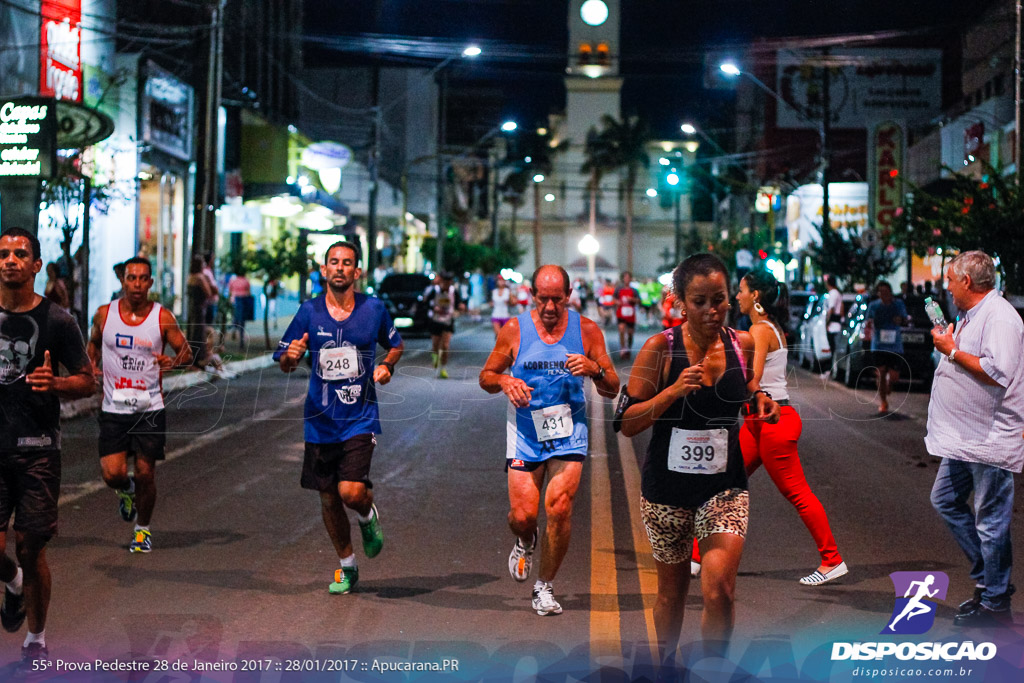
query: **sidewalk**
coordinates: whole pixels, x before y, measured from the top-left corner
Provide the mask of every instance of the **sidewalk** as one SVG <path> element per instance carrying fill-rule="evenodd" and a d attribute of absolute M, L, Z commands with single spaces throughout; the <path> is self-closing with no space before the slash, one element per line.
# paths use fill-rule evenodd
<path fill-rule="evenodd" d="M 222 379 L 228 379 L 242 373 L 273 366 L 272 351 L 266 349 L 262 319 L 246 323 L 246 345 L 241 349 L 237 337 L 233 340 L 230 326 L 222 343 L 223 349 L 219 351 L 223 361 L 224 376 L 211 371 L 190 369 L 182 371 L 174 371 L 165 375 L 162 384 L 165 395 L 174 392 L 206 382 L 212 382 Z M 98 393 L 90 397 L 61 402 L 61 419 L 69 419 L 98 412 L 102 399 L 102 394 Z M 271 349 L 276 348 L 277 343 L 292 318 L 290 314 L 286 316 L 278 316 L 276 330 L 274 328 L 274 320 L 270 320 L 270 339 Z"/>

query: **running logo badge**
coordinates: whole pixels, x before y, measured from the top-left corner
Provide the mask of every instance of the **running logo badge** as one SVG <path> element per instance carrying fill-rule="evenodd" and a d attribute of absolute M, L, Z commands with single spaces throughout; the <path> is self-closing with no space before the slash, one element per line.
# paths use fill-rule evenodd
<path fill-rule="evenodd" d="M 132 335 L 115 334 L 115 347 L 121 349 L 134 349 L 134 339 Z"/>
<path fill-rule="evenodd" d="M 905 571 L 891 573 L 890 577 L 894 584 L 895 596 L 895 605 L 889 622 L 880 634 L 899 634 L 908 635 L 925 633 L 933 626 L 938 601 L 945 601 L 949 582 L 948 576 L 943 572 L 935 571 L 925 572 Z"/>

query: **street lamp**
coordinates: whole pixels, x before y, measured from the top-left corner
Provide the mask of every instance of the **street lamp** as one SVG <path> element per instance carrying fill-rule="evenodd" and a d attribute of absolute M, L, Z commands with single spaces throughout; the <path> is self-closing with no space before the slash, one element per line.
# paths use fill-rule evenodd
<path fill-rule="evenodd" d="M 825 63 L 822 68 L 822 114 L 820 122 L 813 121 L 805 112 L 784 99 L 781 95 L 751 73 L 741 70 L 735 62 L 727 61 L 721 64 L 719 68 L 724 73 L 733 77 L 744 75 L 762 90 L 770 95 L 776 100 L 796 113 L 799 118 L 812 125 L 817 127 L 819 131 L 821 151 L 821 183 L 823 190 L 822 219 L 822 231 L 831 227 L 829 197 L 830 153 L 831 122 L 830 79 L 829 67 Z"/>
<path fill-rule="evenodd" d="M 578 244 L 578 249 L 580 253 L 587 257 L 589 282 L 593 283 L 596 279 L 596 255 L 599 251 L 600 245 L 595 236 L 587 232 L 583 237 Z"/>
<path fill-rule="evenodd" d="M 517 122 L 509 120 L 505 122 L 501 125 L 501 130 L 504 132 L 514 132 L 517 128 Z"/>
<path fill-rule="evenodd" d="M 458 58 L 454 55 L 444 60 L 429 73 L 439 75 L 438 110 L 438 131 L 436 173 L 437 191 L 437 239 L 434 269 L 439 272 L 443 270 L 443 253 L 446 234 L 444 210 L 444 180 L 443 149 L 446 143 L 447 132 L 446 127 L 446 101 L 448 73 L 446 68 Z M 476 45 L 468 45 L 461 53 L 462 58 L 476 58 L 482 54 L 482 50 Z"/>

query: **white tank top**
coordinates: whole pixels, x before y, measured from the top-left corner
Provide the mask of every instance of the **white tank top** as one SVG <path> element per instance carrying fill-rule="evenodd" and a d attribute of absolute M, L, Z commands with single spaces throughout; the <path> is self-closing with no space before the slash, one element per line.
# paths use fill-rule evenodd
<path fill-rule="evenodd" d="M 137 325 L 130 325 L 122 319 L 119 300 L 112 302 L 109 306 L 102 333 L 102 362 L 104 395 L 101 409 L 106 413 L 129 414 L 158 410 L 164 407 L 161 385 L 161 372 L 155 355 L 163 352 L 163 341 L 160 326 L 161 304 L 154 303 L 149 314 L 143 322 Z"/>
<path fill-rule="evenodd" d="M 513 292 L 507 287 L 503 289 L 495 288 L 492 292 L 492 308 L 491 319 L 507 319 L 510 317 L 509 306 L 509 300 Z"/>
<path fill-rule="evenodd" d="M 778 339 L 780 348 L 767 354 L 760 384 L 761 389 L 770 394 L 774 400 L 789 400 L 786 376 L 788 360 L 786 347 L 775 325 L 765 319 L 754 324 L 767 324 L 772 330 Z"/>

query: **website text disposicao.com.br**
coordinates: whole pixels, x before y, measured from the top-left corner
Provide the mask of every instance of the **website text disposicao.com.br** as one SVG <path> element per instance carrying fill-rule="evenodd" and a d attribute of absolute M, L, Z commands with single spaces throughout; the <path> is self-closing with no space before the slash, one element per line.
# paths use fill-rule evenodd
<path fill-rule="evenodd" d="M 883 668 L 861 667 L 854 668 L 851 673 L 853 677 L 870 679 L 877 678 L 898 677 L 902 679 L 913 678 L 939 677 L 945 679 L 960 677 L 967 678 L 977 671 L 976 667 L 954 666 L 943 668 L 929 668 L 895 667 Z"/>

